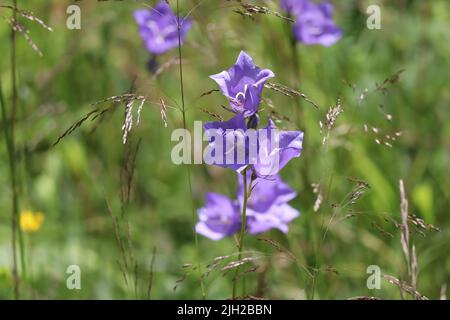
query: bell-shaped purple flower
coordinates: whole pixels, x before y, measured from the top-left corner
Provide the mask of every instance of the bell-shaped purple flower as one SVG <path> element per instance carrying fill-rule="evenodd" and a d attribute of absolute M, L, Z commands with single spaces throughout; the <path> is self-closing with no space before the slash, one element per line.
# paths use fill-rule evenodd
<path fill-rule="evenodd" d="M 238 203 L 229 199 L 228 197 L 219 194 L 211 193 L 206 194 L 206 206 L 199 209 L 198 211 L 199 221 L 196 225 L 196 232 L 204 236 L 213 240 L 219 240 L 225 237 L 230 236 L 240 230 L 241 222 L 241 216 Z"/>
<path fill-rule="evenodd" d="M 252 171 L 248 170 L 246 175 L 247 179 L 247 187 L 251 189 L 247 203 L 246 216 L 247 223 L 246 228 L 248 233 L 253 234 L 262 233 L 274 228 L 286 233 L 288 232 L 288 226 L 291 221 L 299 216 L 300 212 L 287 204 L 291 200 L 296 197 L 296 192 L 291 189 L 287 184 L 283 182 L 279 176 L 275 176 L 272 180 L 267 180 L 258 178 L 251 180 Z M 232 201 L 227 197 L 219 194 L 211 193 L 207 193 L 206 198 L 206 205 L 198 210 L 199 221 L 196 226 L 196 232 L 204 236 L 213 240 L 219 240 L 238 232 L 241 228 L 242 209 L 244 193 L 243 184 L 243 176 L 239 174 L 239 184 L 238 188 L 237 201 Z"/>
<path fill-rule="evenodd" d="M 252 164 L 252 170 L 258 177 L 272 179 L 273 176 L 277 175 L 284 166 L 292 159 L 300 156 L 302 151 L 303 137 L 303 131 L 281 131 L 277 129 L 273 121 L 270 118 L 267 127 L 259 131 L 258 140 L 258 155 L 256 159 L 256 163 Z"/>
<path fill-rule="evenodd" d="M 218 74 L 210 76 L 219 86 L 222 92 L 228 99 L 233 112 L 238 113 L 242 113 L 246 117 L 250 116 L 256 113 L 260 103 L 262 91 L 265 83 L 268 79 L 274 77 L 274 73 L 268 69 L 261 69 L 256 66 L 255 65 L 252 58 L 248 54 L 243 51 L 241 51 L 235 65 L 231 67 L 228 71 L 224 71 Z"/>
<path fill-rule="evenodd" d="M 208 138 L 209 144 L 205 152 L 205 162 L 210 165 L 216 165 L 225 168 L 231 168 L 240 173 L 244 168 L 249 167 L 258 177 L 270 179 L 274 176 L 292 159 L 300 156 L 302 150 L 303 132 L 299 131 L 279 131 L 271 119 L 266 128 L 256 130 L 247 127 L 243 114 L 237 114 L 234 118 L 223 122 L 209 122 L 204 125 L 205 135 Z"/>
<path fill-rule="evenodd" d="M 243 114 L 237 114 L 230 120 L 222 122 L 209 122 L 204 125 L 205 135 L 208 139 L 209 143 L 205 152 L 205 157 L 204 159 L 207 164 L 219 166 L 225 168 L 231 168 L 234 170 L 239 172 L 249 164 L 250 161 L 248 149 L 249 143 L 251 143 L 246 135 L 247 125 Z"/>
<path fill-rule="evenodd" d="M 288 224 L 294 219 L 300 215 L 299 211 L 286 204 L 297 196 L 296 192 L 293 190 L 277 175 L 271 180 L 257 178 L 253 181 L 249 197 L 247 203 L 247 227 L 250 234 L 262 233 L 274 228 L 278 229 L 285 233 L 288 233 Z M 243 190 L 243 176 L 239 174 L 238 201 L 242 207 L 244 194 Z M 251 171 L 247 176 L 247 186 L 250 186 L 251 176 Z"/>
<path fill-rule="evenodd" d="M 148 9 L 141 9 L 134 12 L 134 16 L 135 20 L 138 25 L 140 35 L 144 42 L 146 48 L 151 54 L 159 55 L 179 45 L 178 34 L 178 19 L 166 1 L 160 0 L 155 7 Z M 183 43 L 187 33 L 191 27 L 192 23 L 189 19 L 180 18 L 180 32 L 181 40 Z"/>
<path fill-rule="evenodd" d="M 247 207 L 258 212 L 266 212 L 274 205 L 280 205 L 288 202 L 296 197 L 297 193 L 283 181 L 281 179 L 279 175 L 275 175 L 271 180 L 257 178 L 253 180 L 251 188 L 250 196 L 247 202 Z M 237 196 L 240 203 L 243 203 L 244 191 L 243 175 L 238 173 L 238 189 Z M 247 170 L 247 186 L 250 186 L 252 174 L 253 174 L 251 170 Z"/>
<path fill-rule="evenodd" d="M 342 36 L 342 30 L 333 22 L 333 6 L 330 2 L 320 3 L 314 3 L 306 0 L 304 1 L 299 1 L 302 3 L 291 9 L 296 17 L 296 22 L 293 28 L 294 35 L 298 41 L 308 45 L 315 45 L 317 44 L 325 46 L 330 46 L 336 43 Z"/>
<path fill-rule="evenodd" d="M 300 213 L 299 211 L 287 204 L 279 204 L 271 207 L 268 211 L 264 212 L 258 212 L 248 208 L 247 214 L 248 218 L 248 232 L 251 234 L 256 234 L 265 232 L 271 229 L 278 229 L 284 233 L 288 233 L 288 226 L 291 221 L 296 218 L 299 217 Z"/>

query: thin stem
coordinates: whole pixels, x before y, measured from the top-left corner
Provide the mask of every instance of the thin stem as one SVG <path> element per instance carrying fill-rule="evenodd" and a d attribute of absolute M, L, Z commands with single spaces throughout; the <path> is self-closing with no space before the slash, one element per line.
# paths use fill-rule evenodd
<path fill-rule="evenodd" d="M 14 28 L 12 28 L 11 35 L 11 64 L 12 96 L 12 100 L 11 123 L 11 136 L 14 137 L 14 130 L 15 120 L 17 108 L 17 89 L 16 66 L 16 33 Z M 13 24 L 17 23 L 17 0 L 14 0 L 13 3 L 14 10 L 13 11 Z"/>
<path fill-rule="evenodd" d="M 242 254 L 244 246 L 244 240 L 246 229 L 246 213 L 248 197 L 247 178 L 247 173 L 246 175 L 247 168 L 242 172 L 243 178 L 243 185 L 244 195 L 242 211 L 241 220 L 241 228 L 238 241 L 238 261 L 242 260 Z M 236 269 L 233 281 L 233 287 L 232 298 L 235 299 L 237 291 L 237 284 L 239 272 L 239 265 Z M 245 287 L 244 289 L 244 296 L 245 294 Z"/>
<path fill-rule="evenodd" d="M 202 297 L 204 300 L 206 297 L 206 293 L 203 279 L 201 266 L 200 259 L 200 252 L 199 245 L 198 236 L 195 229 L 196 220 L 196 216 L 194 200 L 192 188 L 191 169 L 189 165 L 186 166 L 187 170 L 188 182 L 190 196 L 192 200 L 192 217 L 194 228 L 193 226 L 194 237 L 196 252 L 197 268 L 201 287 Z M 179 65 L 180 85 L 182 108 L 183 126 L 185 133 L 187 128 L 186 119 L 186 114 L 184 94 L 183 68 L 182 63 L 182 52 L 181 29 L 179 7 L 179 0 L 177 0 L 176 4 L 177 16 L 178 40 L 178 49 Z M 188 139 L 183 139 L 186 141 Z"/>
<path fill-rule="evenodd" d="M 16 183 L 14 151 L 14 143 L 10 134 L 10 131 L 8 118 L 4 99 L 3 95 L 1 79 L 0 80 L 0 101 L 2 116 L 3 128 L 7 146 L 9 165 L 10 179 L 12 194 L 12 217 L 11 221 L 12 233 L 12 249 L 13 261 L 12 272 L 14 283 L 14 298 L 17 299 L 19 298 L 19 279 L 17 269 L 17 256 L 16 252 L 17 247 L 16 234 L 17 227 L 18 205 L 17 206 L 18 201 Z"/>
<path fill-rule="evenodd" d="M 12 214 L 11 219 L 12 239 L 12 252 L 13 260 L 12 273 L 14 284 L 14 298 L 17 300 L 20 296 L 20 281 L 18 273 L 17 258 L 17 242 L 18 220 L 18 195 L 16 170 L 14 132 L 15 121 L 17 108 L 17 90 L 16 67 L 16 33 L 13 27 L 12 29 L 11 34 L 11 73 L 12 95 L 12 106 L 10 119 L 8 120 L 5 106 L 3 96 L 1 97 L 3 124 L 8 147 L 9 163 L 9 168 L 11 181 L 12 197 Z M 16 23 L 17 15 L 17 0 L 13 0 L 13 23 Z M 23 250 L 21 244 L 21 257 L 23 261 Z"/>
<path fill-rule="evenodd" d="M 301 65 L 300 60 L 298 56 L 299 54 L 299 50 L 295 36 L 290 25 L 286 23 L 286 30 L 290 48 L 291 50 L 291 56 L 293 65 L 292 65 L 294 73 L 294 80 L 293 85 L 296 90 L 298 90 L 301 82 L 301 70 L 300 72 Z M 295 99 L 297 110 L 296 114 L 300 119 L 303 114 L 301 107 L 301 98 L 297 96 Z"/>

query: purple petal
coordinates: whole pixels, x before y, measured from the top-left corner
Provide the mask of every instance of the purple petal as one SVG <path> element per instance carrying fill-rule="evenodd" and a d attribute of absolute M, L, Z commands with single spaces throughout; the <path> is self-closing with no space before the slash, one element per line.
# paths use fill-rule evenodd
<path fill-rule="evenodd" d="M 232 168 L 233 170 L 240 171 L 249 164 L 249 142 L 245 135 L 247 128 L 244 116 L 243 114 L 238 114 L 230 120 L 223 122 L 209 122 L 204 125 L 205 135 L 208 138 L 209 144 L 205 152 L 206 156 L 205 161 L 207 164 L 216 165 L 225 168 Z"/>
<path fill-rule="evenodd" d="M 246 53 L 247 52 L 241 51 L 236 61 L 235 66 L 241 68 L 239 69 L 245 70 L 250 69 L 250 70 L 255 68 L 256 67 L 251 56 Z"/>
<path fill-rule="evenodd" d="M 266 130 L 264 135 L 260 134 L 259 137 L 258 160 L 252 167 L 257 176 L 263 178 L 270 178 L 275 175 L 292 159 L 300 156 L 302 150 L 303 132 L 299 131 L 279 131 L 275 126 L 273 122 L 269 118 L 269 123 L 265 130 Z"/>
<path fill-rule="evenodd" d="M 219 194 L 211 193 L 206 194 L 206 205 L 198 210 L 199 221 L 196 226 L 196 232 L 213 240 L 218 240 L 231 235 L 240 230 L 240 215 L 237 204 L 227 197 Z"/>
<path fill-rule="evenodd" d="M 228 82 L 232 79 L 230 79 L 230 75 L 228 71 L 221 71 L 223 72 L 213 75 L 211 75 L 210 78 L 216 82 L 219 86 L 221 91 L 228 99 L 235 98 L 231 96 L 231 94 L 228 89 L 227 82 Z"/>
<path fill-rule="evenodd" d="M 142 25 L 151 17 L 151 13 L 149 10 L 145 9 L 140 9 L 142 10 L 136 10 L 133 14 L 135 20 L 138 25 Z"/>
<path fill-rule="evenodd" d="M 257 112 L 261 98 L 261 94 L 265 83 L 268 79 L 274 77 L 274 73 L 270 70 L 266 69 L 261 69 L 255 66 L 253 60 L 248 54 L 243 51 L 241 51 L 234 66 L 233 66 L 226 71 L 210 76 L 210 78 L 218 84 L 221 91 L 228 99 L 233 112 L 238 113 L 242 113 L 247 117 L 251 116 Z"/>
<path fill-rule="evenodd" d="M 260 213 L 250 210 L 249 209 L 248 229 L 250 234 L 255 234 L 262 233 L 268 231 L 273 228 L 278 229 L 284 233 L 288 233 L 288 224 L 294 219 L 300 215 L 300 212 L 287 204 L 283 204 L 279 205 L 271 206 L 270 210 L 264 213 Z"/>
<path fill-rule="evenodd" d="M 294 14 L 302 10 L 305 6 L 309 4 L 309 1 L 307 0 L 281 0 L 280 4 L 281 8 L 291 14 Z"/>
<path fill-rule="evenodd" d="M 270 207 L 288 202 L 296 197 L 297 193 L 292 189 L 277 175 L 271 178 L 271 180 L 258 178 L 252 183 L 250 196 L 247 203 L 247 207 L 256 212 L 266 212 Z M 243 184 L 243 178 L 242 174 L 239 174 L 238 181 L 238 196 L 239 202 L 242 206 L 244 193 Z M 248 169 L 247 174 L 247 189 L 250 185 L 252 172 Z"/>
<path fill-rule="evenodd" d="M 158 55 L 163 53 L 179 45 L 178 32 L 178 20 L 176 15 L 172 11 L 169 5 L 163 0 L 161 0 L 154 8 L 138 10 L 134 12 L 134 17 L 138 26 L 139 32 L 147 50 L 153 54 Z M 190 20 L 180 18 L 180 33 L 181 43 L 184 43 L 185 37 L 192 24 Z"/>
<path fill-rule="evenodd" d="M 300 10 L 296 13 L 297 19 L 293 29 L 294 34 L 298 41 L 308 45 L 313 45 L 318 44 L 326 46 L 330 46 L 336 43 L 342 36 L 342 32 L 340 28 L 336 26 L 332 19 L 333 13 L 333 6 L 330 2 L 316 4 L 316 3 L 309 2 Z"/>

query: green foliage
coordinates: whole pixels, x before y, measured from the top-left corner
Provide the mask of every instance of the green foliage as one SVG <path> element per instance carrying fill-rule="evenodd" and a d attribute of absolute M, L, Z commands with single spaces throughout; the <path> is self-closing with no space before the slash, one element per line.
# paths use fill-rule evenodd
<path fill-rule="evenodd" d="M 216 87 L 208 76 L 231 66 L 241 49 L 248 51 L 259 65 L 275 72 L 276 82 L 298 89 L 320 106 L 318 110 L 303 100 L 287 97 L 265 88 L 264 95 L 282 118 L 279 123 L 282 128 L 305 130 L 304 154 L 287 166 L 281 175 L 300 195 L 291 204 L 303 213 L 291 226 L 287 236 L 275 231 L 260 236 L 275 240 L 287 250 L 280 250 L 256 237 L 246 237 L 246 249 L 255 253 L 258 269 L 246 276 L 248 294 L 258 295 L 258 284 L 265 298 L 311 298 L 314 286 L 314 298 L 341 299 L 364 295 L 400 299 L 399 289 L 382 279 L 382 290 L 368 291 L 366 268 L 375 263 L 383 272 L 408 282 L 408 272 L 400 244 L 400 232 L 390 220 L 401 221 L 398 181 L 404 179 L 411 213 L 438 227 L 441 232 L 412 233 L 410 241 L 416 245 L 419 269 L 418 292 L 430 298 L 438 298 L 441 285 L 450 282 L 449 164 L 450 160 L 450 96 L 448 72 L 450 68 L 450 5 L 448 1 L 397 1 L 382 6 L 382 30 L 367 30 L 365 22 L 365 1 L 335 1 L 335 15 L 346 36 L 331 48 L 299 45 L 296 54 L 300 69 L 295 70 L 289 22 L 272 15 L 256 15 L 254 20 L 235 14 L 231 2 L 187 0 L 180 4 L 183 13 L 200 4 L 192 13 L 194 24 L 183 48 L 187 125 L 192 129 L 194 120 L 212 120 L 202 109 L 227 117 L 221 106 L 227 103 L 220 94 L 200 95 Z M 18 36 L 18 74 L 19 110 L 16 128 L 20 187 L 20 208 L 43 212 L 46 219 L 40 232 L 25 235 L 28 275 L 21 285 L 23 298 L 94 299 L 145 299 L 152 278 L 151 297 L 157 299 L 201 298 L 197 273 L 182 264 L 196 264 L 191 207 L 192 199 L 187 188 L 185 168 L 172 164 L 170 135 L 173 129 L 182 127 L 182 115 L 176 108 L 167 108 L 168 128 L 164 127 L 157 102 L 163 99 L 168 106 L 181 105 L 177 64 L 172 64 L 156 78 L 147 70 L 148 53 L 144 50 L 131 13 L 143 5 L 133 1 L 82 1 L 82 30 L 66 30 L 65 11 L 71 1 L 33 1 L 22 4 L 54 29 L 53 34 L 29 22 L 24 22 L 31 31 L 30 36 L 45 56 L 39 57 L 22 37 Z M 51 146 L 65 130 L 96 107 L 91 104 L 106 98 L 129 92 L 131 87 L 150 101 L 142 110 L 141 124 L 133 129 L 129 143 L 122 145 L 123 104 L 94 120 L 89 120 L 55 147 Z M 12 298 L 10 213 L 11 209 L 6 142 L 3 135 L 0 140 L 0 261 L 0 298 Z M 208 191 L 234 195 L 236 184 L 234 172 L 201 165 L 192 165 L 193 202 L 200 208 Z M 140 137 L 142 141 L 136 160 L 129 204 L 121 205 L 121 173 L 125 151 L 134 148 Z M 216 257 L 237 253 L 234 238 L 215 242 L 199 237 L 203 272 Z M 1 49 L 0 72 L 8 108 L 11 102 L 9 25 L 0 20 Z M 205 278 L 208 298 L 227 298 L 231 296 L 233 271 L 225 276 L 216 268 Z M 319 123 L 339 99 L 345 112 L 337 119 L 326 144 L 322 145 Z M 74 263 L 82 269 L 82 290 L 66 289 L 66 268 Z M 119 264 L 124 264 L 106 203 L 117 217 L 128 263 L 125 278 Z M 363 180 L 371 186 L 356 203 L 343 205 L 355 186 L 349 176 Z M 313 209 L 317 195 L 313 193 L 311 183 L 320 183 L 324 198 L 317 213 Z M 160 65 L 177 58 L 177 49 L 158 58 Z M 404 69 L 396 81 L 382 83 Z M 266 100 L 263 104 L 265 115 L 272 110 Z M 318 273 L 314 282 L 305 270 Z M 278 10 L 276 2 L 267 1 L 273 10 Z M 173 289 L 185 272 L 189 275 Z M 386 138 L 401 132 L 395 141 Z M 2 15 L 8 16 L 10 11 L 0 8 Z M 157 255 L 151 266 L 154 247 Z"/>

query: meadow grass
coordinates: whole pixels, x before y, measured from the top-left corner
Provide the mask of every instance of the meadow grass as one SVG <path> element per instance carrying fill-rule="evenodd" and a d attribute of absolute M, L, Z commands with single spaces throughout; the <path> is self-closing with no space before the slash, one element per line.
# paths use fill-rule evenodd
<path fill-rule="evenodd" d="M 21 6 L 54 30 L 52 34 L 15 10 L 0 8 L 27 28 L 31 40 L 44 56 L 40 57 L 22 33 L 1 20 L 0 41 L 12 58 L 0 60 L 2 123 L 0 181 L 4 187 L 0 197 L 0 298 L 116 299 L 255 298 L 316 299 L 378 298 L 387 299 L 438 299 L 446 296 L 445 288 L 450 279 L 449 233 L 449 178 L 450 92 L 448 87 L 450 6 L 447 1 L 404 1 L 382 5 L 382 30 L 367 30 L 364 11 L 370 1 L 334 2 L 336 21 L 344 30 L 344 38 L 331 48 L 291 44 L 291 21 L 284 19 L 276 1 L 244 1 L 282 15 L 251 11 L 234 1 L 172 1 L 175 12 L 189 13 L 194 23 L 184 45 L 158 58 L 159 68 L 153 74 L 146 68 L 150 56 L 144 49 L 131 13 L 144 5 L 128 1 L 82 2 L 82 30 L 67 30 L 65 8 L 73 2 L 31 0 Z M 285 235 L 275 230 L 258 236 L 241 235 L 215 242 L 192 233 L 198 207 L 203 206 L 206 192 L 222 193 L 232 197 L 237 189 L 234 172 L 204 165 L 175 166 L 170 160 L 172 129 L 190 128 L 193 120 L 213 121 L 230 116 L 222 107 L 226 102 L 208 76 L 232 66 L 240 49 L 249 52 L 261 67 L 271 68 L 277 76 L 264 90 L 261 117 L 266 123 L 268 114 L 281 128 L 305 131 L 304 154 L 286 167 L 281 177 L 300 194 L 291 204 L 302 212 Z M 27 209 L 45 212 L 45 222 L 37 233 L 23 235 L 18 225 L 20 211 Z M 132 99 L 143 102 L 139 127 L 134 123 L 124 146 L 122 129 L 126 105 Z M 74 264 L 82 268 L 82 290 L 66 289 L 67 267 Z M 380 291 L 367 289 L 368 265 L 379 265 L 383 275 Z M 238 292 L 237 279 L 242 283 L 243 293 Z M 29 263 L 25 266 L 25 248 Z M 5 4 L 16 7 L 15 1 Z"/>

